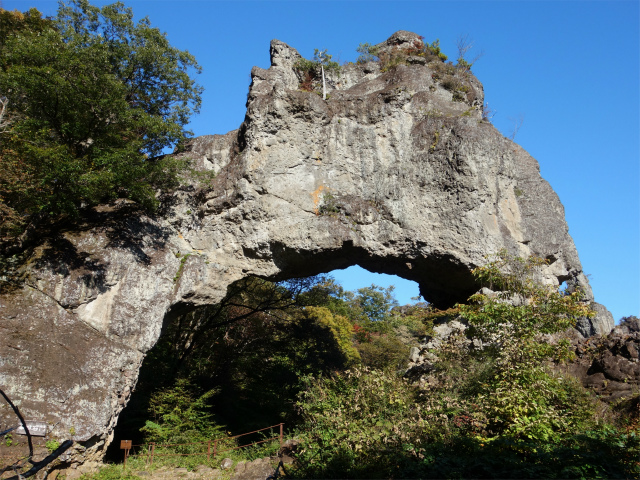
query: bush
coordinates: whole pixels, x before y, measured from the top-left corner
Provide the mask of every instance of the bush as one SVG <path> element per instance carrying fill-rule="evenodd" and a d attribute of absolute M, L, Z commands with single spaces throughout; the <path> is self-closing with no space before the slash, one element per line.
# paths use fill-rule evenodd
<path fill-rule="evenodd" d="M 304 378 L 307 388 L 300 394 L 296 407 L 303 421 L 296 434 L 301 442 L 298 448 L 299 468 L 294 475 L 306 478 L 377 478 L 394 463 L 393 454 L 409 448 L 413 441 L 419 442 L 425 423 L 420 414 L 420 409 L 416 402 L 415 390 L 395 374 L 364 368 L 357 368 L 330 378 Z"/>
<path fill-rule="evenodd" d="M 425 52 L 426 52 L 436 57 L 442 61 L 446 61 L 448 57 L 441 51 L 439 39 L 437 39 L 430 44 L 428 43 L 425 44 Z"/>
<path fill-rule="evenodd" d="M 374 334 L 369 337 L 369 339 L 358 343 L 356 347 L 363 365 L 371 368 L 383 370 L 389 368 L 393 370 L 402 369 L 406 364 L 409 352 L 409 348 L 392 334 L 388 334 L 378 335 Z"/>

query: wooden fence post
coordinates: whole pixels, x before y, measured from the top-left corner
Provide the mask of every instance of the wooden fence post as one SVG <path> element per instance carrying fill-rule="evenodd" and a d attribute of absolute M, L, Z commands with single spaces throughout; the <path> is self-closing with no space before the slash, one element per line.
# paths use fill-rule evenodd
<path fill-rule="evenodd" d="M 123 468 L 126 469 L 126 465 L 127 459 L 129 455 L 129 451 L 132 447 L 132 441 L 130 440 L 121 440 L 120 447 L 124 452 L 124 463 Z"/>
<path fill-rule="evenodd" d="M 217 454 L 217 449 L 218 439 L 215 439 L 214 442 L 214 458 Z"/>
<path fill-rule="evenodd" d="M 153 464 L 154 455 L 155 447 L 155 442 L 153 443 L 151 443 L 151 451 L 150 460 L 150 464 Z"/>
<path fill-rule="evenodd" d="M 282 449 L 283 437 L 283 423 L 281 423 L 280 426 L 280 446 Z"/>
<path fill-rule="evenodd" d="M 209 461 L 210 461 L 211 451 L 211 440 L 208 441 L 207 459 Z"/>

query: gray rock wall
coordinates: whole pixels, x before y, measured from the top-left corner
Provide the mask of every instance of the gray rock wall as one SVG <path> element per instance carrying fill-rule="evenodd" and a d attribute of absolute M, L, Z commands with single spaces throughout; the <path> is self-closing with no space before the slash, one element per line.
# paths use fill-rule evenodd
<path fill-rule="evenodd" d="M 126 203 L 102 207 L 88 214 L 80 224 L 45 235 L 22 269 L 26 285 L 0 296 L 0 384 L 29 419 L 49 421 L 53 435 L 85 442 L 75 459 L 98 457 L 131 393 L 144 355 L 158 339 L 165 319 L 195 306 L 219 302 L 231 283 L 251 274 L 273 279 L 305 276 L 357 264 L 373 271 L 394 274 L 418 282 L 424 298 L 442 307 L 465 299 L 478 288 L 469 271 L 484 262 L 484 256 L 504 248 L 523 257 L 533 254 L 550 259 L 542 277 L 553 285 L 567 280 L 593 297 L 565 221 L 562 204 L 547 182 L 541 179 L 537 162 L 482 118 L 483 86 L 470 74 L 463 78 L 463 89 L 444 88 L 448 73 L 444 64 L 416 56 L 385 72 L 378 63 L 344 66 L 340 75 L 329 75 L 329 98 L 325 101 L 316 93 L 299 90 L 300 75 L 293 67 L 300 54 L 280 41 L 271 42 L 272 67 L 267 70 L 253 68 L 245 121 L 237 131 L 194 139 L 185 153 L 200 170 L 218 173 L 212 182 L 197 178 L 164 200 L 163 211 L 152 219 Z M 607 333 L 614 323 L 604 307 L 600 315 L 583 326 L 586 333 Z M 417 39 L 413 33 L 399 32 L 380 47 L 384 50 L 403 49 Z"/>

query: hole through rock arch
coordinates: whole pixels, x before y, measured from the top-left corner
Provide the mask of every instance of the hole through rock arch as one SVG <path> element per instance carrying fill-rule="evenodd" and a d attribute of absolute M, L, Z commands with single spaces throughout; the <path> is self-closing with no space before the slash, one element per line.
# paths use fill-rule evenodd
<path fill-rule="evenodd" d="M 187 301 L 176 303 L 165 316 L 162 334 L 155 347 L 149 351 L 141 370 L 137 389 L 133 394 L 127 407 L 121 414 L 107 458 L 112 461 L 120 460 L 121 453 L 117 448 L 121 439 L 132 439 L 134 443 L 143 440 L 139 430 L 150 417 L 147 412 L 151 395 L 161 389 L 169 387 L 180 372 L 184 359 L 180 354 L 188 354 L 201 340 L 197 335 L 190 337 L 189 328 L 217 330 L 220 339 L 205 338 L 204 342 L 227 342 L 227 354 L 221 354 L 214 348 L 210 349 L 218 360 L 204 359 L 218 365 L 219 373 L 211 373 L 199 388 L 200 393 L 230 383 L 230 377 L 250 377 L 238 364 L 264 346 L 249 341 L 232 345 L 234 322 L 243 321 L 242 328 L 249 330 L 264 327 L 251 324 L 250 317 L 271 314 L 284 306 L 268 298 L 263 305 L 255 305 L 253 310 L 242 304 L 238 297 L 260 288 L 262 284 L 286 282 L 289 287 L 303 291 L 313 285 L 315 280 L 340 269 L 349 268 L 392 277 L 369 277 L 358 285 L 349 286 L 346 290 L 355 290 L 377 284 L 375 278 L 391 281 L 396 278 L 415 283 L 409 299 L 419 294 L 427 301 L 443 309 L 456 302 L 465 300 L 477 287 L 468 268 L 447 255 L 416 259 L 372 256 L 348 243 L 337 251 L 308 252 L 283 248 L 275 248 L 274 261 L 280 270 L 279 274 L 266 279 L 249 276 L 229 285 L 226 297 L 218 304 L 195 306 Z M 244 392 L 230 393 L 228 388 L 226 395 L 214 396 L 214 408 L 224 412 L 223 424 L 235 431 L 239 425 L 252 425 L 249 430 L 278 422 L 277 412 L 262 423 L 258 420 L 253 424 L 247 421 L 251 410 L 277 410 L 269 398 L 270 392 L 264 394 L 253 392 L 256 397 L 263 396 L 262 403 L 243 398 Z M 322 347 L 304 347 L 315 355 L 315 362 L 322 363 L 327 372 L 340 366 L 329 356 L 323 356 Z M 278 336 L 277 325 L 274 332 L 254 333 L 253 341 L 260 337 L 262 343 L 274 342 L 273 335 Z M 289 378 L 283 373 L 282 385 L 264 388 L 291 390 L 296 378 Z M 266 361 L 246 368 L 255 370 L 272 367 Z M 163 356 L 170 359 L 169 364 L 163 362 Z M 235 355 L 239 351 L 246 351 L 241 356 Z M 244 385 L 248 392 L 254 387 Z M 251 407 L 241 408 L 243 402 Z M 405 299 L 400 304 L 410 303 Z M 233 419 L 242 418 L 240 422 Z"/>
<path fill-rule="evenodd" d="M 272 246 L 273 260 L 281 272 L 270 279 L 276 281 L 285 280 L 289 278 L 312 276 L 350 267 L 356 265 L 370 272 L 381 274 L 394 275 L 403 279 L 416 282 L 419 287 L 420 295 L 428 302 L 439 308 L 444 309 L 467 300 L 479 287 L 471 272 L 473 267 L 465 264 L 452 254 L 446 253 L 435 253 L 428 255 L 414 254 L 407 248 L 398 249 L 405 252 L 401 255 L 390 254 L 386 256 L 372 254 L 363 248 L 356 246 L 350 241 L 345 241 L 339 249 L 316 250 L 312 251 L 290 248 L 284 245 L 276 244 Z"/>

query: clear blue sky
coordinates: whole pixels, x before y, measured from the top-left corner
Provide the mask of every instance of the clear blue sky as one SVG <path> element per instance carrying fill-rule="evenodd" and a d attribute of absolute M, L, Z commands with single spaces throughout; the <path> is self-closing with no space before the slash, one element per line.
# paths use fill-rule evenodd
<path fill-rule="evenodd" d="M 340 62 L 355 60 L 358 43 L 379 43 L 398 30 L 410 30 L 425 36 L 428 42 L 439 38 L 444 52 L 454 57 L 456 37 L 465 33 L 475 40 L 476 51 L 485 50 L 473 70 L 485 88 L 486 100 L 497 113 L 492 122 L 507 136 L 513 127 L 510 118 L 525 117 L 515 140 L 539 161 L 543 177 L 550 182 L 564 204 L 568 226 L 597 299 L 611 310 L 615 318 L 640 314 L 640 205 L 639 1 L 571 1 L 248 1 L 130 0 L 123 3 L 133 8 L 137 18 L 148 15 L 153 25 L 166 32 L 173 46 L 193 52 L 204 70 L 198 81 L 206 88 L 201 113 L 190 125 L 196 135 L 223 133 L 238 127 L 243 120 L 251 66 L 269 67 L 269 41 L 275 38 L 294 46 L 303 56 L 312 57 L 314 48 L 327 48 Z M 3 0 L 3 8 L 25 10 L 34 5 L 46 15 L 54 15 L 57 1 Z M 336 276 L 348 290 L 376 283 L 386 285 L 388 279 L 353 274 Z M 401 305 L 417 294 L 417 286 L 393 281 Z M 95 0 L 96 6 L 111 3 Z"/>

